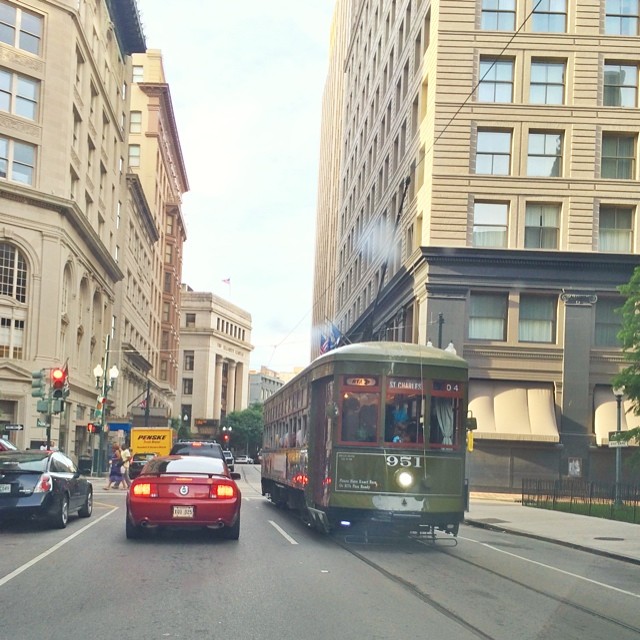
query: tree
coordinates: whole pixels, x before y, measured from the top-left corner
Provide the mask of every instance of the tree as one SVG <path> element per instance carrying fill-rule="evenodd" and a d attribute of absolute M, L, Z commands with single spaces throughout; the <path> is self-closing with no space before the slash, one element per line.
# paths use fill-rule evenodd
<path fill-rule="evenodd" d="M 631 400 L 634 414 L 640 416 L 640 312 L 640 267 L 636 267 L 629 282 L 617 288 L 625 298 L 624 305 L 616 311 L 622 315 L 621 328 L 617 335 L 621 345 L 627 366 L 612 379 L 612 388 L 623 388 L 626 396 Z M 640 427 L 615 434 L 614 439 L 623 441 L 640 440 Z M 632 456 L 633 466 L 640 466 L 640 450 Z"/>
<path fill-rule="evenodd" d="M 262 444 L 263 424 L 263 408 L 262 404 L 256 403 L 242 411 L 236 411 L 227 415 L 224 420 L 224 425 L 232 428 L 231 435 L 231 441 L 235 446 L 237 450 L 244 450 L 247 454 L 255 452 L 260 449 Z"/>

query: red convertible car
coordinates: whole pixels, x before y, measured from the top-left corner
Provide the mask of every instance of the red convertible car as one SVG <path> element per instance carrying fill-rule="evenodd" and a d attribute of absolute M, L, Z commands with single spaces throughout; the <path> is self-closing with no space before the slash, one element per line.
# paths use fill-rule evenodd
<path fill-rule="evenodd" d="M 239 473 L 230 473 L 223 459 L 209 457 L 172 455 L 153 458 L 143 468 L 140 474 L 131 484 L 126 499 L 126 537 L 130 539 L 140 537 L 144 530 L 162 527 L 190 528 L 197 527 L 219 530 L 223 537 L 235 540 L 239 539 L 240 521 L 241 493 L 235 481 L 241 477 Z"/>

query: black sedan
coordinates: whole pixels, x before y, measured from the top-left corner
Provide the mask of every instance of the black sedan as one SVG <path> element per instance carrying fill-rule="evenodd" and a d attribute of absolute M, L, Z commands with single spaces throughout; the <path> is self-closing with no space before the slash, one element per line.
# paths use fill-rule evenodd
<path fill-rule="evenodd" d="M 52 527 L 65 528 L 70 514 L 77 512 L 80 517 L 91 517 L 93 505 L 93 486 L 86 477 L 82 476 L 73 462 L 62 453 L 49 451 L 2 451 L 0 455 L 0 521 L 15 519 L 45 519 Z"/>

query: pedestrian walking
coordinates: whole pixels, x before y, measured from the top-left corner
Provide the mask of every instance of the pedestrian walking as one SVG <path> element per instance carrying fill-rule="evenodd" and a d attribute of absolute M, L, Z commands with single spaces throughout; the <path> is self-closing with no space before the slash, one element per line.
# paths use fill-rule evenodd
<path fill-rule="evenodd" d="M 123 479 L 127 489 L 131 486 L 131 481 L 129 476 L 129 472 L 130 462 L 132 457 L 132 453 L 126 444 L 121 450 L 122 467 L 122 471 Z"/>
<path fill-rule="evenodd" d="M 124 480 L 122 473 L 122 459 L 120 445 L 115 442 L 112 446 L 112 454 L 110 458 L 110 471 L 107 484 L 104 488 L 106 490 L 113 488 L 117 489 Z"/>

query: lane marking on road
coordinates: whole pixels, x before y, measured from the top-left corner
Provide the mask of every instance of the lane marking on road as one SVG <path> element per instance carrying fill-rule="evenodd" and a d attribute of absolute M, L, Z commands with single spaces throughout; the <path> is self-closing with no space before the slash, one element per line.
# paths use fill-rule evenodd
<path fill-rule="evenodd" d="M 107 513 L 92 521 L 79 530 L 62 540 L 46 551 L 16 569 L 2 578 L 0 578 L 0 587 L 4 585 L 54 552 L 69 542 L 113 513 L 113 512 L 119 508 L 116 507 Z"/>
<path fill-rule="evenodd" d="M 295 540 L 288 534 L 277 524 L 273 521 L 269 520 L 268 522 L 288 541 L 293 545 L 297 545 L 299 543 Z"/>
<path fill-rule="evenodd" d="M 486 543 L 460 536 L 457 538 L 483 546 L 492 550 L 524 561 L 541 567 L 555 571 L 564 575 L 584 581 L 600 587 L 604 587 L 622 594 L 631 596 L 640 599 L 640 594 L 621 589 L 577 574 L 560 569 L 556 567 L 523 557 L 514 553 L 498 548 Z"/>

